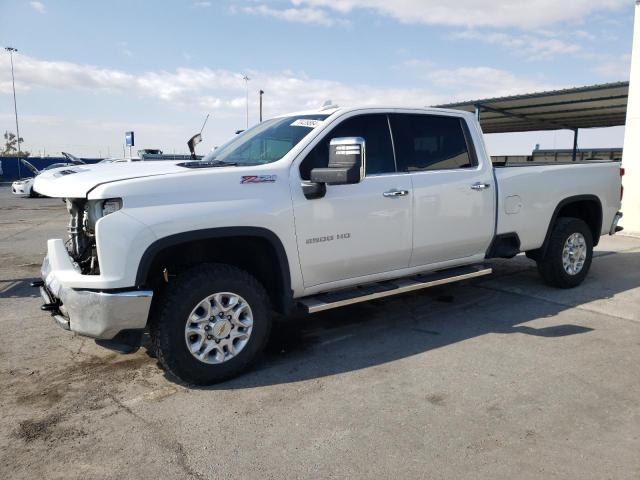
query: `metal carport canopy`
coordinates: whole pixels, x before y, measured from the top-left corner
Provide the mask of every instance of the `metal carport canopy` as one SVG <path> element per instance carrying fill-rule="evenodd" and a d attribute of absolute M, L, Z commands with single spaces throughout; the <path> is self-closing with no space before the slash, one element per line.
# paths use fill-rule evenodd
<path fill-rule="evenodd" d="M 437 107 L 475 112 L 478 116 L 484 133 L 503 133 L 548 130 L 569 129 L 575 132 L 580 128 L 611 127 L 625 124 L 629 82 L 619 82 L 559 90 L 446 104 Z"/>

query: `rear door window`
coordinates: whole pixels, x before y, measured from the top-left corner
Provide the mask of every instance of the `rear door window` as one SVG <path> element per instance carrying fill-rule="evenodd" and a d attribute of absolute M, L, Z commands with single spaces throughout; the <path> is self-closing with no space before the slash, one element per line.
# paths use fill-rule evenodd
<path fill-rule="evenodd" d="M 445 170 L 476 167 L 477 163 L 474 155 L 470 154 L 470 150 L 467 140 L 468 134 L 462 119 L 458 117 L 414 114 L 391 114 L 390 118 L 397 162 L 399 171 L 414 172 L 436 170 Z"/>

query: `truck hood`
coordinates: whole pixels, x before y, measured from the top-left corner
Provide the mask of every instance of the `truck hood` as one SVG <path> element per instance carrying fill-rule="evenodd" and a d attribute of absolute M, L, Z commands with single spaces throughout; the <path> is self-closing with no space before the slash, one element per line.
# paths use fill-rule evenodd
<path fill-rule="evenodd" d="M 35 178 L 34 190 L 43 195 L 60 198 L 83 198 L 87 196 L 88 192 L 98 185 L 123 180 L 143 177 L 163 175 L 185 172 L 186 168 L 176 165 L 182 162 L 160 161 L 156 162 L 150 161 L 127 163 L 111 163 L 88 165 L 77 165 L 42 172 Z"/>

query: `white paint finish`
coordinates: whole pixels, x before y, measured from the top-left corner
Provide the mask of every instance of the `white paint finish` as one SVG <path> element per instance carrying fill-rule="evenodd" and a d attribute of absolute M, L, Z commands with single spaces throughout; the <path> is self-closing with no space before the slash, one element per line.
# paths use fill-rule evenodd
<path fill-rule="evenodd" d="M 97 246 L 99 262 L 101 271 L 100 275 L 84 275 L 72 267 L 72 261 L 61 239 L 53 239 L 48 241 L 48 254 L 52 271 L 57 279 L 66 287 L 75 288 L 107 289 L 131 287 L 135 285 L 135 279 L 140 259 L 145 249 L 157 238 L 148 227 L 121 211 L 118 211 L 100 219 L 96 224 Z"/>
<path fill-rule="evenodd" d="M 139 161 L 133 162 L 102 163 L 89 165 L 66 166 L 63 170 L 77 172 L 61 176 L 59 169 L 46 170 L 39 173 L 35 181 L 34 188 L 40 193 L 47 196 L 54 197 L 82 198 L 87 196 L 87 192 L 97 185 L 129 178 L 148 176 L 184 173 L 184 168 L 175 165 L 181 162 L 165 161 Z"/>
<path fill-rule="evenodd" d="M 522 208 L 523 204 L 520 195 L 513 195 L 506 197 L 504 209 L 505 214 L 511 215 L 514 214 L 518 214 Z"/>
<path fill-rule="evenodd" d="M 85 276 L 74 271 L 65 273 L 65 285 L 76 288 L 124 288 L 133 286 L 141 255 L 155 239 L 195 230 L 244 226 L 265 228 L 281 239 L 288 258 L 294 297 L 350 286 L 482 261 L 493 234 L 494 216 L 498 210 L 498 233 L 517 232 L 525 250 L 541 246 L 554 209 L 560 200 L 572 195 L 596 194 L 605 206 L 603 232 L 607 232 L 619 204 L 619 164 L 608 163 L 500 168 L 496 170 L 499 204 L 495 209 L 496 187 L 480 129 L 471 114 L 444 110 L 377 108 L 372 109 L 338 109 L 278 162 L 260 166 L 186 169 L 173 162 L 143 162 L 131 164 L 80 166 L 83 172 L 55 177 L 51 172 L 38 176 L 36 189 L 54 196 L 87 196 L 91 199 L 123 198 L 123 209 L 98 221 L 97 241 L 101 275 Z M 356 185 L 329 186 L 325 199 L 309 200 L 302 195 L 298 166 L 303 157 L 337 121 L 356 114 L 386 112 L 435 113 L 466 118 L 477 150 L 480 166 L 477 170 L 433 172 L 373 176 Z M 523 206 L 518 214 L 505 215 L 504 198 L 518 195 Z M 240 184 L 242 175 L 273 175 L 276 182 L 257 184 Z M 387 199 L 381 194 L 390 189 L 408 190 L 410 195 Z M 334 241 L 307 244 L 306 239 L 334 235 Z M 469 187 L 476 182 L 492 184 L 488 190 L 474 191 Z M 338 234 L 349 234 L 349 238 L 337 239 Z"/>
<path fill-rule="evenodd" d="M 225 227 L 259 227 L 271 231 L 280 239 L 287 254 L 292 280 L 292 287 L 296 293 L 302 290 L 302 279 L 299 265 L 288 181 L 288 163 L 281 161 L 262 166 L 201 168 L 192 170 L 185 174 L 138 178 L 102 185 L 91 192 L 90 198 L 109 198 L 120 197 L 124 199 L 123 212 L 148 226 L 157 238 L 198 230 Z M 243 175 L 276 175 L 276 181 L 267 183 L 240 183 Z M 131 263 L 137 266 L 139 260 L 131 259 Z M 127 281 L 136 280 L 129 275 Z M 98 245 L 102 239 L 98 236 Z"/>
<path fill-rule="evenodd" d="M 33 189 L 34 178 L 30 178 L 26 179 L 23 179 L 12 182 L 12 194 L 19 196 L 27 196 L 31 195 L 32 187 Z"/>
<path fill-rule="evenodd" d="M 462 266 L 471 265 L 482 263 L 485 259 L 485 251 L 475 256 L 457 259 L 432 264 L 425 266 L 410 267 L 396 270 L 392 270 L 380 273 L 331 282 L 314 286 L 304 289 L 305 296 L 366 284 L 402 278 L 418 274 L 424 274 L 439 270 Z"/>
<path fill-rule="evenodd" d="M 497 229 L 498 234 L 515 232 L 519 234 L 522 251 L 537 248 L 543 243 L 551 217 L 558 204 L 567 197 L 582 195 L 595 195 L 600 199 L 603 209 L 602 235 L 608 233 L 615 214 L 619 210 L 620 164 L 616 162 L 598 162 L 600 163 L 550 165 L 511 167 L 503 167 L 495 169 L 499 190 L 498 224 Z M 504 199 L 517 194 L 522 200 L 523 205 L 519 213 L 515 215 L 502 214 L 505 210 Z"/>
<path fill-rule="evenodd" d="M 454 114 L 467 123 L 473 145 L 476 150 L 478 161 L 478 167 L 469 169 L 441 170 L 411 173 L 414 191 L 414 204 L 413 249 L 410 267 L 425 266 L 447 261 L 484 255 L 493 237 L 495 212 L 495 188 L 490 159 L 484 153 L 484 141 L 473 114 L 459 111 Z M 490 185 L 486 190 L 473 190 L 471 186 L 478 183 Z M 415 112 L 398 110 L 403 113 L 417 113 Z M 434 113 L 427 111 L 422 113 Z"/>
<path fill-rule="evenodd" d="M 103 281 L 92 281 L 98 283 L 92 288 L 124 288 L 136 285 L 136 276 L 141 257 L 148 246 L 158 238 L 150 228 L 124 211 L 117 211 L 99 219 L 96 224 L 97 251 L 101 274 L 97 276 L 89 275 L 85 277 L 97 277 Z M 77 285 L 68 285 L 74 287 Z"/>
<path fill-rule="evenodd" d="M 627 232 L 640 234 L 640 4 L 636 1 L 635 10 L 634 32 L 631 65 L 629 94 L 628 101 L 622 165 L 626 168 L 623 182 L 625 189 L 623 204 L 624 219 L 620 222 Z"/>
<path fill-rule="evenodd" d="M 299 181 L 292 186 L 292 191 L 298 249 L 305 287 L 309 288 L 319 284 L 379 273 L 408 267 L 411 251 L 411 231 L 412 219 L 411 180 L 409 175 L 394 174 L 365 177 L 360 184 L 328 186 L 325 198 L 309 200 L 303 196 Z M 384 197 L 383 193 L 391 190 L 408 190 L 410 195 L 396 197 Z M 333 238 L 327 241 L 307 241 L 320 238 Z M 348 238 L 338 238 L 342 234 L 348 234 Z"/>
<path fill-rule="evenodd" d="M 414 190 L 414 229 L 413 240 L 414 246 L 410 266 L 426 265 L 485 253 L 493 236 L 495 208 L 495 195 L 492 175 L 489 167 L 480 166 L 479 168 L 411 173 Z M 487 190 L 474 190 L 470 187 L 478 182 L 492 185 Z"/>

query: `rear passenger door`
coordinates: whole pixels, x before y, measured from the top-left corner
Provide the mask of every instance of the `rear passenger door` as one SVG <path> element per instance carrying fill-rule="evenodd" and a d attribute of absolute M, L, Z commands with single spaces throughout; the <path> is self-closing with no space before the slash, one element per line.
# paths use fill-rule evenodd
<path fill-rule="evenodd" d="M 493 236 L 495 208 L 495 188 L 491 165 L 479 165 L 470 131 L 463 117 L 412 113 L 398 113 L 390 116 L 398 171 L 410 173 L 413 186 L 413 252 L 409 266 L 420 266 L 477 256 L 483 258 Z"/>

